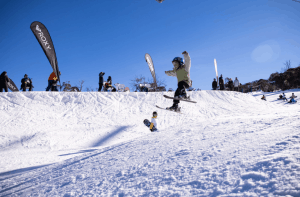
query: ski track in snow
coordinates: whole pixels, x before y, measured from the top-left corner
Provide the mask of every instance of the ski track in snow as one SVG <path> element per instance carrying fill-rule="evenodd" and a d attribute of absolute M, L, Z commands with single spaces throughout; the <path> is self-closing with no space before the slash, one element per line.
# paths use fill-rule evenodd
<path fill-rule="evenodd" d="M 180 102 L 183 114 L 179 114 L 158 109 L 155 105 L 166 107 L 172 105 L 172 100 L 163 98 L 163 94 L 171 95 L 174 93 L 100 93 L 96 92 L 78 93 L 48 92 L 0 93 L 0 151 L 0 196 L 168 196 L 300 196 L 300 103 L 292 104 L 276 100 L 281 92 L 267 93 L 258 92 L 245 94 L 236 92 L 202 91 L 188 93 L 197 104 Z M 143 123 L 144 118 L 150 119 L 153 111 L 158 111 L 159 131 L 151 133 Z M 285 91 L 287 97 L 293 92 L 300 97 L 300 89 Z M 260 100 L 262 93 L 266 95 L 267 101 Z"/>

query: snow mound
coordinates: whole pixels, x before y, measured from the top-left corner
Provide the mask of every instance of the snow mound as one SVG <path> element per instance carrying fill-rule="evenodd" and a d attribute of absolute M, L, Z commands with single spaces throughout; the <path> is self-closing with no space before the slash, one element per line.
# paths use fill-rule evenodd
<path fill-rule="evenodd" d="M 172 92 L 158 93 L 104 93 L 92 92 L 78 93 L 48 92 L 4 93 L 0 94 L 0 148 L 1 152 L 0 165 L 0 195 L 43 196 L 91 196 L 95 195 L 112 196 L 239 196 L 243 193 L 247 196 L 285 195 L 298 196 L 300 188 L 298 173 L 300 169 L 299 160 L 300 128 L 299 105 L 290 105 L 277 100 L 279 93 L 251 93 L 247 94 L 223 91 L 202 91 L 188 93 L 197 104 L 181 102 L 183 115 L 156 108 L 155 105 L 166 107 L 172 105 L 172 100 L 163 98 L 163 93 L 172 96 Z M 143 123 L 143 119 L 150 119 L 153 111 L 158 111 L 159 132 L 151 133 Z M 267 95 L 267 101 L 260 100 L 262 94 Z"/>

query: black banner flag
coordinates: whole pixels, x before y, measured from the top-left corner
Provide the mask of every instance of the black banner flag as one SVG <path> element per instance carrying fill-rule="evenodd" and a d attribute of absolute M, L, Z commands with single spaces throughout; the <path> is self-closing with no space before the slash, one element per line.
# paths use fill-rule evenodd
<path fill-rule="evenodd" d="M 145 55 L 146 62 L 147 62 L 151 73 L 154 81 L 155 86 L 157 87 L 156 78 L 155 74 L 154 65 L 151 57 L 147 52 Z"/>
<path fill-rule="evenodd" d="M 46 27 L 41 23 L 37 21 L 34 21 L 30 26 L 30 28 L 37 39 L 47 57 L 53 69 L 53 71 L 56 75 L 57 76 L 59 83 L 60 81 L 59 70 L 57 60 L 55 51 L 53 43 L 49 33 Z"/>

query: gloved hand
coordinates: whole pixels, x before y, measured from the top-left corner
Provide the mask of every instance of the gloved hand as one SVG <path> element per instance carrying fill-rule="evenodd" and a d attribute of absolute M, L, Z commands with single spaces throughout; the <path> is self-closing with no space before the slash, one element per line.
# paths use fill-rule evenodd
<path fill-rule="evenodd" d="M 152 132 L 153 132 L 157 130 L 154 126 L 152 129 L 149 130 Z"/>

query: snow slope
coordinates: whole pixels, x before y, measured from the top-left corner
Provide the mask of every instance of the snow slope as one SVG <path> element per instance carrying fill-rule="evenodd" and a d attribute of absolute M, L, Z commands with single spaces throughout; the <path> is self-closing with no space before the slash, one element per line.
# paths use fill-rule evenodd
<path fill-rule="evenodd" d="M 199 103 L 195 104 L 181 102 L 183 115 L 155 108 L 156 104 L 163 107 L 170 106 L 173 100 L 162 98 L 162 94 L 172 95 L 173 93 L 100 93 L 96 92 L 82 93 L 44 92 L 0 93 L 0 196 L 172 196 L 279 196 L 283 195 L 300 196 L 300 114 L 299 99 L 296 105 L 276 100 L 280 92 L 266 93 L 267 101 L 261 101 L 261 92 L 245 94 L 234 92 L 202 91 L 188 93 Z M 150 119 L 154 110 L 158 112 L 159 132 L 152 133 L 142 123 L 145 118 Z M 300 90 L 291 90 L 300 98 Z M 291 92 L 285 91 L 286 95 L 290 96 Z"/>

